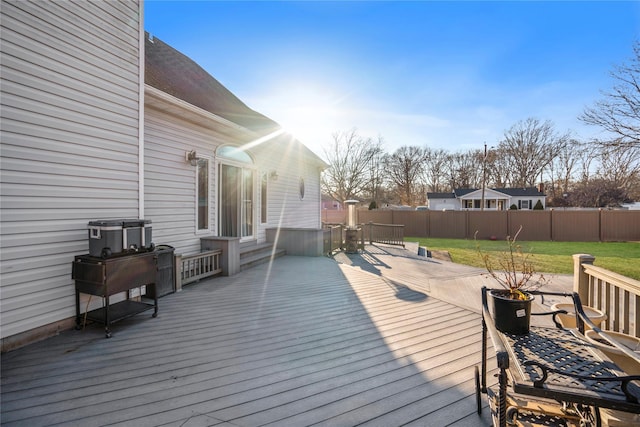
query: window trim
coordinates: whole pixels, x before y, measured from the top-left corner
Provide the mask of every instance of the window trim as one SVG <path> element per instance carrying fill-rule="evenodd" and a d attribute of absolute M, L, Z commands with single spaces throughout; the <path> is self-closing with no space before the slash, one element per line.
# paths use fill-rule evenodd
<path fill-rule="evenodd" d="M 195 177 L 194 208 L 194 219 L 195 233 L 198 234 L 210 233 L 212 229 L 212 176 L 211 174 L 213 161 L 211 157 L 206 155 L 198 155 L 198 161 L 202 160 L 207 162 L 207 177 L 208 179 L 206 191 L 207 197 L 207 207 L 206 212 L 207 224 L 207 228 L 200 228 L 199 219 L 199 196 L 200 178 L 199 180 L 200 163 L 197 164 L 194 169 Z"/>
<path fill-rule="evenodd" d="M 260 224 L 268 224 L 268 205 L 269 183 L 269 179 L 267 171 L 262 171 L 260 178 Z"/>

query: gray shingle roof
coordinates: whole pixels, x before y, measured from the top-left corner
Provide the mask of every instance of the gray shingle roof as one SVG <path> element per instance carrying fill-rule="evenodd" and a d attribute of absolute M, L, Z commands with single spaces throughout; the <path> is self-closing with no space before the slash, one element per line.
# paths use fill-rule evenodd
<path fill-rule="evenodd" d="M 524 188 L 493 188 L 493 190 L 498 191 L 511 196 L 544 196 L 544 193 L 539 192 L 537 188 L 533 187 L 528 187 Z"/>
<path fill-rule="evenodd" d="M 427 195 L 427 199 L 445 199 L 449 198 L 453 199 L 455 198 L 455 194 L 451 192 L 444 193 L 438 192 L 428 192 Z"/>
<path fill-rule="evenodd" d="M 265 116 L 251 109 L 195 62 L 164 42 L 145 33 L 145 83 L 173 96 L 246 128 L 261 133 L 269 133 L 279 128 L 277 123 Z"/>

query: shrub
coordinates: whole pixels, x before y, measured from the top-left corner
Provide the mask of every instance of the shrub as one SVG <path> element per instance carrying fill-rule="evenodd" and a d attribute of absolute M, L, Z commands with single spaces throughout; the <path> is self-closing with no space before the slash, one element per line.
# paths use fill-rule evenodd
<path fill-rule="evenodd" d="M 512 299 L 517 299 L 526 300 L 528 296 L 524 295 L 527 290 L 536 290 L 550 281 L 543 274 L 536 271 L 532 260 L 533 254 L 524 252 L 517 239 L 523 227 L 521 225 L 515 235 L 506 237 L 506 250 L 496 253 L 483 251 L 477 239 L 477 230 L 474 235 L 474 239 L 476 243 L 476 250 L 485 267 L 488 272 L 488 276 L 492 278 L 503 287 Z"/>

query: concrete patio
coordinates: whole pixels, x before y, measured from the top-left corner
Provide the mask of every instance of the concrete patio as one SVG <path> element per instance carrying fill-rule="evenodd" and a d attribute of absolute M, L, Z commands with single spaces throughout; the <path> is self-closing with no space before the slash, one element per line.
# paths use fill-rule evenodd
<path fill-rule="evenodd" d="M 82 331 L 67 331 L 55 337 L 2 355 L 1 425 L 48 426 L 52 425 L 203 426 L 356 426 L 491 426 L 485 397 L 482 417 L 476 413 L 473 367 L 481 362 L 480 286 L 492 284 L 481 276 L 482 270 L 417 256 L 417 246 L 406 249 L 382 245 L 368 247 L 359 254 L 336 253 L 335 258 L 286 256 L 231 277 L 219 277 L 188 285 L 180 292 L 161 298 L 158 318 L 143 313 L 113 325 L 113 337 L 105 340 L 102 325 L 91 325 Z M 571 289 L 571 277 L 559 277 L 554 286 L 565 291 Z"/>

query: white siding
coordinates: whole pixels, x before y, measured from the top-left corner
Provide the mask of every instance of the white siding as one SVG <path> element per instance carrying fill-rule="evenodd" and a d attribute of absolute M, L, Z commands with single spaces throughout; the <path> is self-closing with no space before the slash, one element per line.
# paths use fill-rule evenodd
<path fill-rule="evenodd" d="M 185 152 L 195 150 L 199 155 L 210 158 L 210 203 L 212 208 L 211 229 L 215 230 L 216 179 L 213 159 L 216 147 L 229 141 L 225 142 L 219 134 L 212 130 L 146 107 L 145 114 L 145 217 L 152 220 L 154 243 L 171 245 L 176 249 L 176 253 L 188 254 L 200 251 L 200 237 L 214 233 L 196 233 L 195 216 L 195 192 L 196 168 L 185 161 Z"/>
<path fill-rule="evenodd" d="M 177 253 L 188 254 L 200 251 L 200 238 L 207 235 L 217 235 L 217 174 L 215 152 L 218 146 L 226 144 L 238 145 L 256 135 L 230 126 L 210 115 L 211 120 L 186 120 L 191 112 L 171 110 L 169 103 L 159 108 L 173 112 L 168 114 L 153 106 L 150 100 L 145 107 L 145 217 L 152 220 L 154 243 L 173 246 Z M 320 172 L 317 165 L 304 150 L 292 149 L 283 140 L 270 140 L 248 151 L 254 160 L 255 176 L 254 221 L 257 225 L 255 237 L 259 243 L 266 240 L 265 229 L 275 227 L 320 228 Z M 211 233 L 195 233 L 195 167 L 185 162 L 185 152 L 192 150 L 210 159 L 210 179 Z M 268 223 L 260 224 L 260 175 L 276 170 L 279 178 L 268 183 Z M 301 200 L 299 194 L 299 180 L 302 176 L 305 182 L 305 197 Z"/>
<path fill-rule="evenodd" d="M 140 4 L 136 0 L 117 2 L 88 2 L 2 1 L 1 12 L 2 77 L 1 86 L 1 193 L 0 269 L 2 338 L 69 318 L 76 313 L 71 267 L 74 256 L 88 252 L 87 221 L 105 218 L 138 217 L 138 192 L 139 70 Z"/>
<path fill-rule="evenodd" d="M 291 228 L 321 228 L 320 210 L 321 202 L 320 179 L 320 170 L 317 161 L 309 157 L 307 151 L 299 149 L 300 145 L 290 144 L 285 140 L 281 139 L 272 145 L 263 147 L 265 149 L 256 148 L 255 154 L 260 170 L 268 172 L 275 170 L 279 176 L 276 181 L 268 181 L 268 197 L 267 224 L 260 224 L 258 235 L 258 241 L 265 241 L 265 229 L 281 226 Z M 304 178 L 305 194 L 303 199 L 300 198 L 299 186 L 300 178 Z"/>

